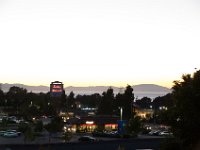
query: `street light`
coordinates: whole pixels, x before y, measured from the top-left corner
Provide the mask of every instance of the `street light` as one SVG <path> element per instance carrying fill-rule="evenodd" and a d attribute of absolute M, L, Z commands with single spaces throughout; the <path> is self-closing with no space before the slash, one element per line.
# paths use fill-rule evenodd
<path fill-rule="evenodd" d="M 123 109 L 123 107 L 119 107 L 120 111 L 120 120 L 122 121 Z"/>

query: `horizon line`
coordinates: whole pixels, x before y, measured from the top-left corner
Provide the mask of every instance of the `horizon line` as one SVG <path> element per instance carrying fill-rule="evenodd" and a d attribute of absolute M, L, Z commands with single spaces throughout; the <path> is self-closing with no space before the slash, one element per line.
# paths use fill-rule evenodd
<path fill-rule="evenodd" d="M 160 86 L 171 89 L 173 87 L 171 86 L 164 86 L 159 84 L 151 83 L 143 83 L 139 84 L 135 84 L 131 85 L 132 84 L 128 84 L 125 86 L 120 86 L 114 85 L 116 86 L 112 85 L 91 85 L 93 86 L 89 85 L 83 86 L 77 85 L 79 86 L 73 85 L 64 86 L 64 88 L 71 87 L 113 87 L 122 88 L 126 88 L 126 86 L 130 85 L 131 87 L 139 85 L 155 85 Z M 50 87 L 50 83 L 48 86 L 47 84 L 41 85 L 39 84 L 35 85 L 31 84 L 33 85 L 30 84 L 18 83 L 0 83 L 0 85 L 3 84 L 18 84 L 28 86 L 35 86 L 33 87 L 39 86 Z M 62 83 L 65 85 L 63 82 Z"/>

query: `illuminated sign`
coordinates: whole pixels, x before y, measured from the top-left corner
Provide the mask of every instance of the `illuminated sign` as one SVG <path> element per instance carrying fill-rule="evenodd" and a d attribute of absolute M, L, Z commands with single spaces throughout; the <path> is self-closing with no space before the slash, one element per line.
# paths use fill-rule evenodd
<path fill-rule="evenodd" d="M 118 128 L 118 133 L 121 134 L 125 134 L 126 130 L 127 122 L 126 120 L 118 120 L 117 122 L 118 126 L 117 124 Z"/>
<path fill-rule="evenodd" d="M 53 92 L 57 93 L 58 91 L 58 93 L 63 91 L 61 90 L 63 89 L 52 89 L 52 93 Z"/>
<path fill-rule="evenodd" d="M 94 121 L 86 121 L 86 124 L 94 124 Z"/>
<path fill-rule="evenodd" d="M 57 89 L 62 88 L 62 85 L 53 85 L 53 88 Z"/>
<path fill-rule="evenodd" d="M 53 81 L 50 85 L 50 92 L 52 97 L 60 97 L 62 95 L 63 91 L 63 86 L 62 82 L 56 81 L 54 83 Z"/>

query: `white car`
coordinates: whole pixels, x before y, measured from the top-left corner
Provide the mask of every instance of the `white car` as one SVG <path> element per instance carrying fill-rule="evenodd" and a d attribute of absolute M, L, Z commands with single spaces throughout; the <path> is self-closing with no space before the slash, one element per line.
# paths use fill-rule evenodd
<path fill-rule="evenodd" d="M 19 137 L 21 134 L 21 132 L 14 130 L 8 130 L 5 132 L 14 132 L 18 134 Z"/>
<path fill-rule="evenodd" d="M 6 132 L 2 135 L 5 137 L 18 137 L 18 133 L 17 132 L 13 132 L 10 131 Z"/>
<path fill-rule="evenodd" d="M 168 131 L 163 131 L 158 134 L 161 136 L 167 136 L 172 135 L 172 133 Z"/>

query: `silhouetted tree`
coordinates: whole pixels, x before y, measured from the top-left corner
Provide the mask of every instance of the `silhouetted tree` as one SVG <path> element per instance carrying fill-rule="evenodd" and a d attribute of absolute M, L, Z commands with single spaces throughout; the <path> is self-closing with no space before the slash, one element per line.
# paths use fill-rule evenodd
<path fill-rule="evenodd" d="M 151 98 L 145 97 L 141 98 L 143 99 L 137 100 L 136 99 L 136 104 L 140 106 L 140 108 L 147 109 L 149 109 L 151 104 Z"/>
<path fill-rule="evenodd" d="M 75 107 L 75 100 L 73 91 L 72 90 L 67 98 L 67 105 L 68 109 L 74 109 Z"/>
<path fill-rule="evenodd" d="M 122 103 L 123 111 L 123 118 L 127 120 L 131 119 L 132 116 L 133 118 L 133 104 L 134 98 L 133 89 L 129 84 L 126 88 L 123 98 L 123 105 Z"/>
<path fill-rule="evenodd" d="M 63 128 L 64 124 L 62 118 L 57 116 L 58 117 L 53 118 L 51 121 L 51 123 L 46 125 L 45 128 L 46 128 L 48 132 L 53 133 L 59 132 L 63 130 Z"/>
<path fill-rule="evenodd" d="M 173 93 L 169 93 L 163 96 L 156 97 L 153 101 L 153 106 L 155 110 L 159 110 L 160 107 L 164 106 L 168 108 L 175 106 L 174 105 L 174 100 L 172 94 Z"/>
<path fill-rule="evenodd" d="M 65 92 L 64 90 L 61 96 L 61 105 L 60 109 L 64 111 L 67 111 L 67 97 L 65 93 Z"/>
<path fill-rule="evenodd" d="M 124 102 L 123 99 L 123 94 L 119 93 L 118 93 L 115 98 L 113 106 L 114 107 L 114 111 L 115 115 L 120 115 L 120 111 L 119 108 L 124 106 L 123 103 Z"/>
<path fill-rule="evenodd" d="M 188 150 L 193 148 L 199 141 L 200 143 L 200 90 L 200 71 L 196 71 L 193 75 L 187 74 L 182 76 L 182 81 L 174 81 L 173 92 L 173 96 L 175 100 L 175 104 L 173 108 L 170 109 L 170 113 L 172 118 L 169 123 L 172 127 L 172 131 L 174 132 L 175 137 L 179 139 L 182 144 L 184 148 Z"/>
<path fill-rule="evenodd" d="M 114 106 L 114 110 L 115 114 L 118 114 L 119 116 L 119 111 L 120 113 L 119 108 L 122 107 L 123 109 L 123 118 L 124 120 L 128 120 L 132 118 L 130 117 L 133 117 L 133 105 L 134 97 L 133 88 L 129 85 L 128 84 L 124 92 L 125 93 L 119 93 L 117 94 L 113 104 Z"/>
<path fill-rule="evenodd" d="M 131 118 L 128 123 L 127 128 L 128 133 L 132 135 L 133 136 L 137 136 L 137 134 L 142 130 L 142 126 L 143 127 L 141 118 L 139 116 L 135 116 Z"/>
<path fill-rule="evenodd" d="M 56 110 L 52 104 L 51 101 L 50 96 L 50 92 L 49 92 L 45 95 L 44 100 L 45 103 L 43 111 L 45 115 L 50 116 L 55 116 L 56 114 Z"/>
<path fill-rule="evenodd" d="M 113 90 L 114 89 L 110 88 L 106 91 L 108 92 L 103 92 L 102 97 L 102 99 L 98 108 L 98 114 L 105 115 L 112 115 L 113 113 L 114 108 L 113 107 L 114 95 Z"/>
<path fill-rule="evenodd" d="M 7 103 L 7 105 L 11 106 L 13 108 L 12 111 L 15 112 L 19 113 L 20 110 L 22 105 L 26 100 L 27 90 L 19 87 L 14 86 L 10 88 L 6 95 Z"/>
<path fill-rule="evenodd" d="M 4 92 L 0 89 L 0 106 L 5 106 L 5 96 Z"/>
<path fill-rule="evenodd" d="M 100 94 L 96 93 L 95 93 L 91 95 L 77 95 L 75 99 L 76 102 L 78 102 L 82 105 L 86 107 L 94 107 L 92 108 L 97 107 L 98 107 L 99 104 L 101 99 L 102 98 Z"/>
<path fill-rule="evenodd" d="M 173 117 L 172 113 L 172 109 L 170 108 L 173 108 L 175 104 L 175 103 L 172 93 L 169 93 L 163 96 L 156 97 L 152 103 L 152 108 L 154 109 L 154 113 L 153 117 L 151 121 L 155 122 L 153 123 L 164 124 L 169 125 L 169 123 L 172 119 Z"/>

